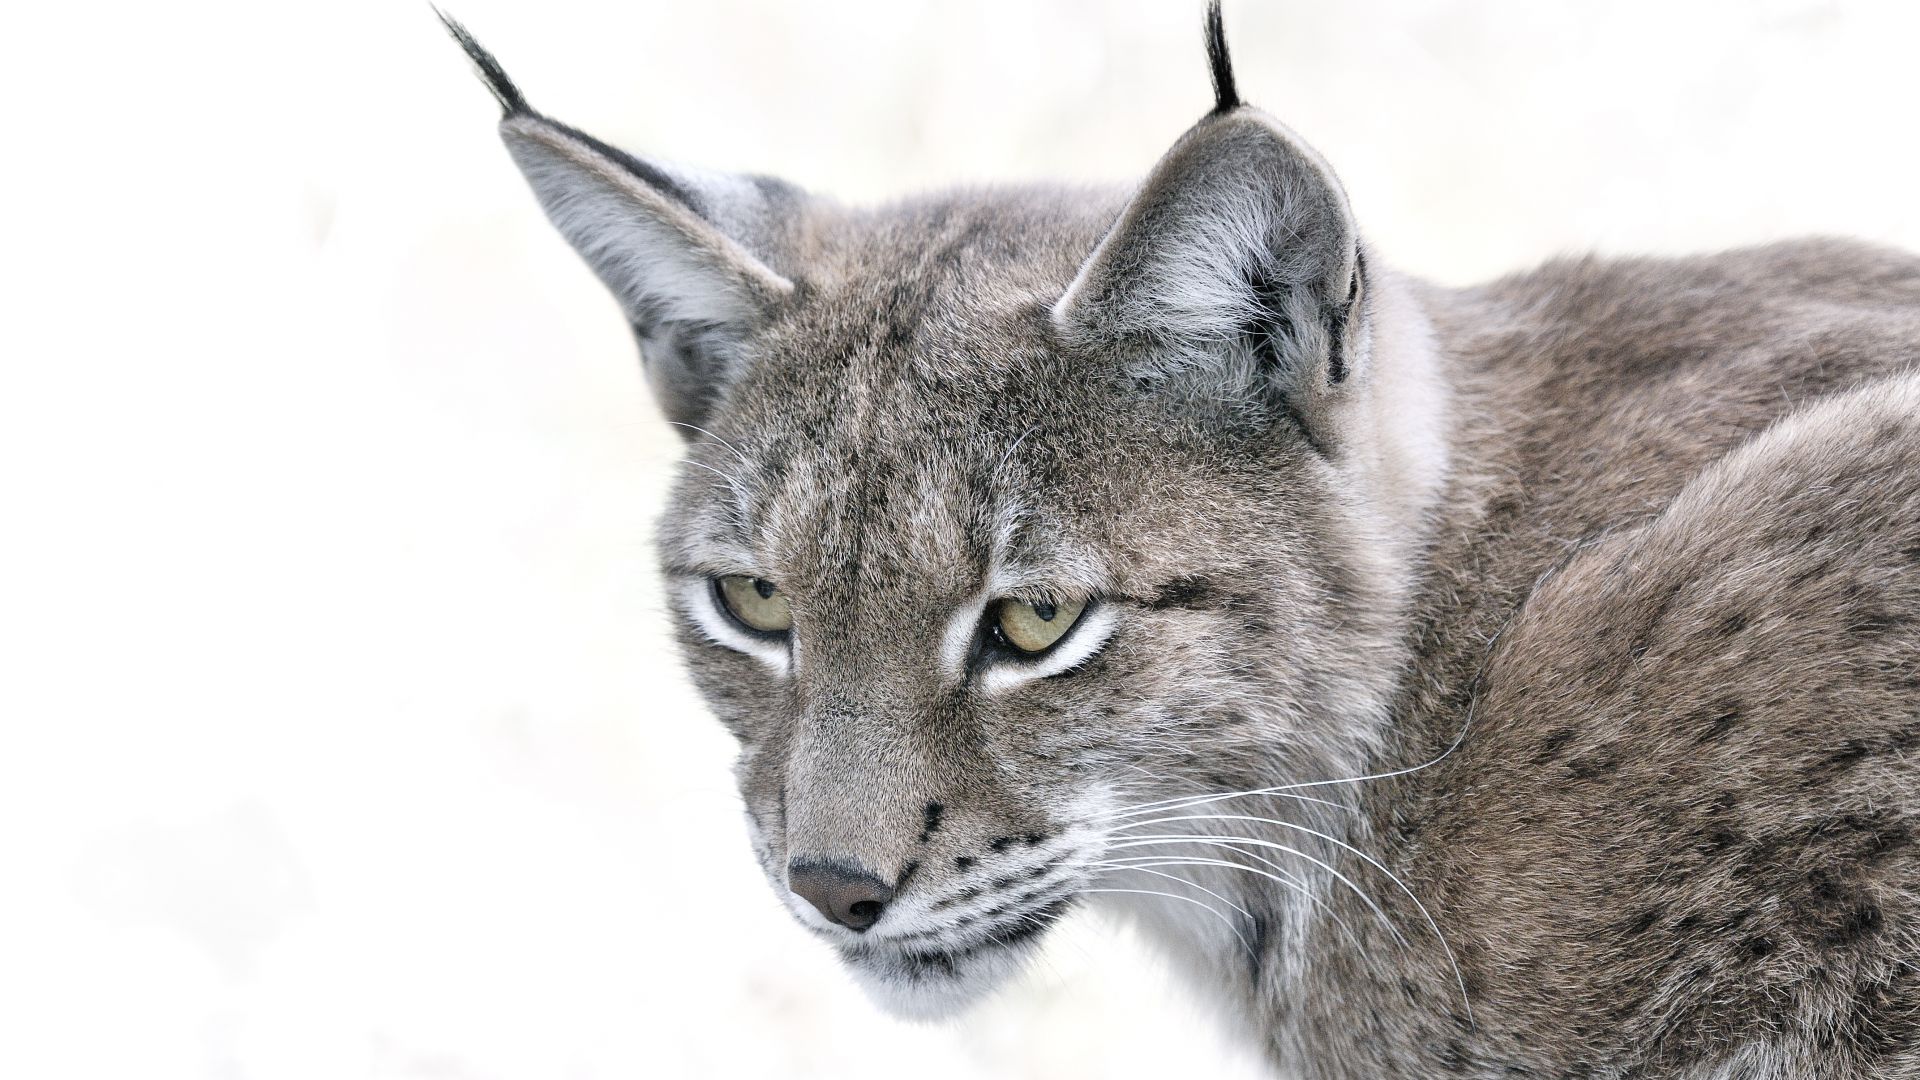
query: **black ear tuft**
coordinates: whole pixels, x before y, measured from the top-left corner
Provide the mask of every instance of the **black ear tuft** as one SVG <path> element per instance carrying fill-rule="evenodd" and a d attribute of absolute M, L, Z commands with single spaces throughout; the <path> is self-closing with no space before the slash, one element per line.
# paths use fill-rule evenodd
<path fill-rule="evenodd" d="M 463 25 L 435 6 L 430 5 L 447 30 L 466 53 L 490 91 L 503 108 L 506 117 L 532 113 L 525 99 L 493 55 L 479 43 Z"/>
<path fill-rule="evenodd" d="M 1239 108 L 1242 103 L 1238 95 L 1231 66 L 1231 61 L 1225 38 L 1220 0 L 1210 0 L 1207 12 L 1205 28 L 1206 46 L 1216 103 L 1214 113 L 1224 113 Z"/>

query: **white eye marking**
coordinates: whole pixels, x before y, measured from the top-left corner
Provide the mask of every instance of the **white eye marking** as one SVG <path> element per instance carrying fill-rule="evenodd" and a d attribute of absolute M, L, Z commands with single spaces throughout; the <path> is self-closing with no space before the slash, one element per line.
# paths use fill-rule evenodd
<path fill-rule="evenodd" d="M 942 660 L 945 671 L 956 681 L 963 677 L 972 647 L 987 605 L 986 595 L 981 595 L 958 609 L 951 618 L 942 642 Z"/>
<path fill-rule="evenodd" d="M 1051 650 L 1036 658 L 1000 660 L 987 666 L 982 673 L 982 685 L 986 692 L 993 693 L 1033 680 L 1067 672 L 1091 658 L 1111 636 L 1116 620 L 1113 608 L 1109 605 L 1102 605 L 1081 616 L 1079 620 Z"/>
<path fill-rule="evenodd" d="M 786 675 L 790 672 L 792 660 L 788 641 L 754 634 L 737 625 L 729 615 L 720 609 L 711 579 L 704 577 L 683 579 L 671 593 L 682 611 L 707 638 L 716 644 L 747 654 L 764 663 L 777 674 Z"/>

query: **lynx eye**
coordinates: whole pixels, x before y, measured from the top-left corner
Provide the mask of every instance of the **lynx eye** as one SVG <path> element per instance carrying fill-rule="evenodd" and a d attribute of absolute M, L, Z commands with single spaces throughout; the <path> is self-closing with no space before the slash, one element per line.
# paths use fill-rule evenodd
<path fill-rule="evenodd" d="M 994 627 L 999 637 L 1014 650 L 1022 654 L 1035 655 L 1046 651 L 1058 643 L 1078 621 L 1085 607 L 1083 602 L 1031 602 L 1008 598 L 997 601 L 994 611 Z"/>
<path fill-rule="evenodd" d="M 763 578 L 740 575 L 729 575 L 715 579 L 715 592 L 727 613 L 748 629 L 762 633 L 773 634 L 784 633 L 792 628 L 792 616 L 787 598 L 773 583 Z"/>

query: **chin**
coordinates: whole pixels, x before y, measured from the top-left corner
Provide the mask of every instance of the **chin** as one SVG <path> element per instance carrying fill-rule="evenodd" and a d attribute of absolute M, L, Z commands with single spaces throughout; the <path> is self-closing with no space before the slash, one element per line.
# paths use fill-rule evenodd
<path fill-rule="evenodd" d="M 859 985 L 882 1010 L 902 1019 L 933 1021 L 957 1017 L 1007 983 L 1025 967 L 1036 946 L 1030 941 L 1008 945 L 991 944 L 960 952 L 925 953 L 882 947 L 843 953 L 843 959 Z"/>
<path fill-rule="evenodd" d="M 935 1021 L 956 1017 L 998 990 L 1026 968 L 1047 931 L 1065 906 L 1065 902 L 1023 920 L 1018 926 L 965 946 L 930 951 L 879 942 L 842 949 L 841 957 L 858 984 L 881 1009 L 904 1020 Z"/>

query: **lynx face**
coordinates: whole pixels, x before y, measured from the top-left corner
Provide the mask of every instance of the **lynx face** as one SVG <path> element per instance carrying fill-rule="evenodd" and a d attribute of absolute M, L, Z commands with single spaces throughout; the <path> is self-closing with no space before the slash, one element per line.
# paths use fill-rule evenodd
<path fill-rule="evenodd" d="M 701 689 L 742 745 L 739 777 L 761 863 L 798 918 L 834 943 L 857 970 L 916 1012 L 967 996 L 998 974 L 1098 876 L 1114 811 L 1126 803 L 1260 783 L 1271 750 L 1298 741 L 1299 716 L 1325 714 L 1346 690 L 1315 663 L 1341 624 L 1368 621 L 1340 536 L 1328 471 L 1294 430 L 1261 426 L 1227 434 L 1183 420 L 1100 358 L 1065 346 L 1049 331 L 1048 308 L 1074 270 L 1053 253 L 1097 243 L 1097 219 L 999 237 L 986 228 L 1025 216 L 1019 205 L 974 202 L 924 207 L 928 250 L 889 251 L 886 239 L 844 222 L 850 258 L 882 263 L 882 271 L 829 284 L 742 349 L 742 374 L 705 418 L 661 533 L 664 571 L 680 614 L 683 646 Z M 728 579 L 779 590 L 792 625 L 774 633 L 754 626 L 758 608 L 728 603 Z"/>
<path fill-rule="evenodd" d="M 1137 900 L 1155 890 L 1152 836 L 1186 830 L 1154 802 L 1353 773 L 1374 737 L 1395 663 L 1393 626 L 1408 493 L 1429 482 L 1408 471 L 1418 422 L 1379 391 L 1375 290 L 1337 182 L 1310 149 L 1235 97 L 1214 21 L 1216 108 L 1175 146 L 1136 195 L 1034 188 L 954 194 L 867 212 L 844 209 L 771 179 L 713 176 L 631 157 L 532 112 L 492 58 L 454 27 L 505 108 L 503 137 L 553 220 L 619 298 L 638 335 L 657 400 L 688 438 L 687 461 L 660 532 L 662 567 L 693 676 L 742 749 L 737 772 L 758 860 L 797 919 L 833 945 L 882 1002 L 909 1014 L 938 1014 L 992 987 L 1078 898 Z"/>

